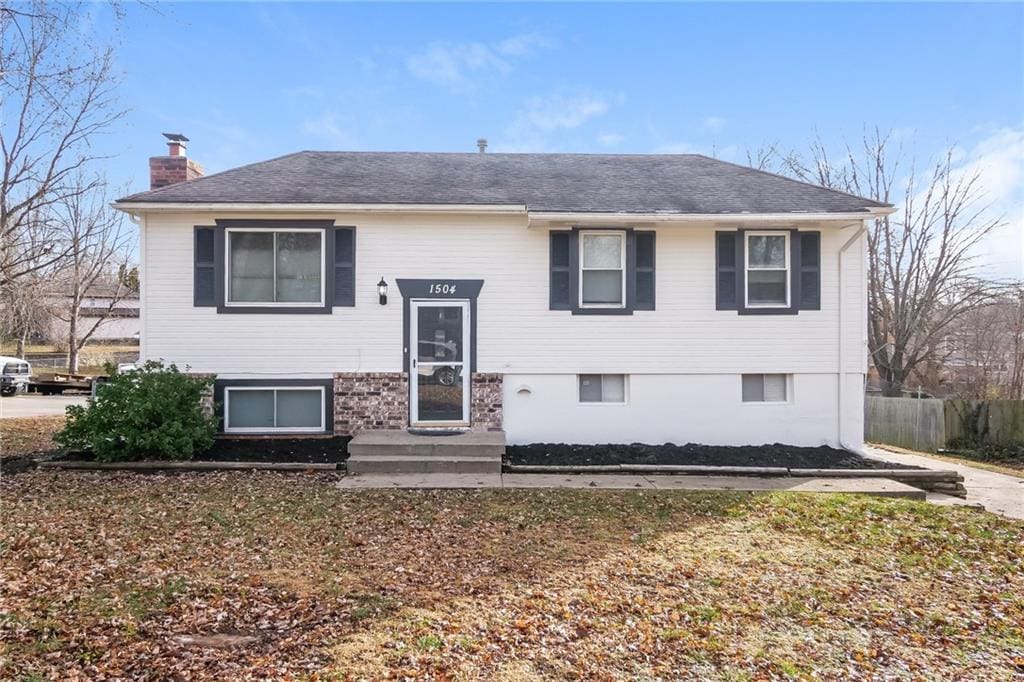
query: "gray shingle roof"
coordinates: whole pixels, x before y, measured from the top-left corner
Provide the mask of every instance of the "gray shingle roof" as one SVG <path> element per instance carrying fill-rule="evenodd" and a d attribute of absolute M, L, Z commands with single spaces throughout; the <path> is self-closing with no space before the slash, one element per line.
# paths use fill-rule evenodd
<path fill-rule="evenodd" d="M 120 202 L 175 203 L 284 203 L 494 204 L 525 205 L 530 211 L 711 214 L 734 213 L 841 213 L 862 211 L 885 204 L 699 155 L 631 155 L 363 152 L 326 152 L 304 151 L 127 197 Z"/>

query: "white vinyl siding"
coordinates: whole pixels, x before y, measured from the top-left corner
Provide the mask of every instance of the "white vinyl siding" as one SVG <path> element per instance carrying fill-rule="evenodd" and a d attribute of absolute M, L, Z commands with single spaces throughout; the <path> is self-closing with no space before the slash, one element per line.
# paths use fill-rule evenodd
<path fill-rule="evenodd" d="M 325 392 L 323 387 L 285 387 L 268 385 L 264 386 L 227 386 L 224 391 L 224 432 L 231 433 L 300 432 L 325 432 L 324 415 Z"/>
<path fill-rule="evenodd" d="M 210 372 L 233 377 L 328 378 L 335 372 L 401 372 L 403 365 L 403 306 L 394 281 L 399 278 L 484 280 L 477 306 L 477 372 L 530 375 L 559 372 L 570 377 L 569 401 L 574 400 L 576 374 L 622 373 L 630 375 L 633 389 L 639 374 L 835 373 L 838 360 L 838 310 L 837 253 L 856 228 L 840 230 L 836 223 L 815 223 L 822 233 L 821 309 L 793 315 L 724 315 L 715 309 L 715 230 L 723 227 L 716 223 L 657 227 L 657 310 L 638 315 L 565 315 L 549 309 L 549 230 L 515 216 L 358 214 L 274 214 L 274 218 L 326 218 L 357 227 L 358 270 L 355 282 L 355 305 L 297 319 L 286 315 L 218 315 L 216 309 L 193 307 L 193 226 L 211 224 L 216 217 L 261 218 L 264 214 L 219 215 L 197 214 L 150 214 L 145 219 L 144 258 L 145 332 L 141 358 L 170 360 L 195 372 Z M 863 248 L 855 245 L 844 254 L 846 372 L 864 373 L 866 333 Z M 387 306 L 379 304 L 376 284 L 382 277 L 392 285 Z"/>

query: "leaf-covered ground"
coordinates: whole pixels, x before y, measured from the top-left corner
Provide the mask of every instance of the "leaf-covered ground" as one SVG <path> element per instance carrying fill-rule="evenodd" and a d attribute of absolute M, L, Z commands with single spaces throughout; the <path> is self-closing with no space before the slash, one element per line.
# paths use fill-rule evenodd
<path fill-rule="evenodd" d="M 575 491 L 340 491 L 329 476 L 237 473 L 178 476 L 32 472 L 0 480 L 0 679 L 596 679 L 1014 679 L 1024 674 L 1024 525 L 974 510 L 851 497 L 717 493 Z"/>
<path fill-rule="evenodd" d="M 0 458 L 11 458 L 52 451 L 56 448 L 52 438 L 53 434 L 65 424 L 65 416 L 46 416 L 44 417 L 8 418 L 0 419 Z"/>

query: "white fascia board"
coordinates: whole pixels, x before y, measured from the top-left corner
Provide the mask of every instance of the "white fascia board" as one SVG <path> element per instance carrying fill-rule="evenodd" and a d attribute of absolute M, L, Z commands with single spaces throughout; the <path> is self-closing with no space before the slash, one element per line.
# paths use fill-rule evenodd
<path fill-rule="evenodd" d="M 216 203 L 166 202 L 119 202 L 111 205 L 117 209 L 131 214 L 154 213 L 209 212 L 222 214 L 243 212 L 250 213 L 429 213 L 496 214 L 515 214 L 526 215 L 527 209 L 525 205 L 426 204 L 385 204 L 373 203 L 369 204 L 289 203 Z"/>
<path fill-rule="evenodd" d="M 530 211 L 526 205 L 426 204 L 390 204 L 264 203 L 117 202 L 111 205 L 116 209 L 135 215 L 150 213 L 206 212 L 223 214 L 234 213 L 398 213 L 528 215 L 530 226 L 554 222 L 572 222 L 584 224 L 670 223 L 715 222 L 744 223 L 786 223 L 809 221 L 863 220 L 888 215 L 896 211 L 896 207 L 878 207 L 859 212 L 833 213 L 743 213 L 687 214 L 663 212 L 653 213 L 573 212 Z"/>
<path fill-rule="evenodd" d="M 552 222 L 569 223 L 577 223 L 582 225 L 609 224 L 624 225 L 638 223 L 752 223 L 760 224 L 771 223 L 821 222 L 847 220 L 870 220 L 891 214 L 898 209 L 892 207 L 878 207 L 861 212 L 827 213 L 796 212 L 790 213 L 687 214 L 671 213 L 593 213 L 529 212 L 529 222 L 531 227 Z"/>

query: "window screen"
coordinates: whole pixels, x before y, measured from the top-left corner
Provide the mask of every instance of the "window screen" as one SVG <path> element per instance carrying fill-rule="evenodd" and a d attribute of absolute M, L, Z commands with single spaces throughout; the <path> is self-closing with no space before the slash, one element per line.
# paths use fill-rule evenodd
<path fill-rule="evenodd" d="M 742 379 L 742 402 L 784 402 L 788 399 L 787 392 L 787 374 L 743 374 Z"/>
<path fill-rule="evenodd" d="M 229 274 L 228 303 L 283 303 L 299 304 L 320 303 L 322 299 L 322 231 L 302 232 L 285 232 L 265 231 L 253 232 L 231 231 L 228 235 L 228 256 Z"/>
<path fill-rule="evenodd" d="M 589 403 L 624 403 L 626 398 L 625 393 L 625 375 L 617 374 L 592 374 L 579 376 L 579 401 Z"/>
<path fill-rule="evenodd" d="M 225 425 L 225 431 L 318 430 L 324 429 L 324 392 L 320 389 L 263 388 L 245 389 L 228 387 L 225 391 L 227 407 Z"/>
<path fill-rule="evenodd" d="M 605 307 L 623 307 L 625 303 L 624 295 L 625 267 L 625 233 L 619 232 L 580 233 L 581 245 L 580 273 L 581 281 L 580 302 L 582 306 Z"/>
<path fill-rule="evenodd" d="M 746 273 L 747 293 L 747 305 L 751 307 L 783 307 L 789 304 L 789 271 L 788 238 L 785 234 L 747 234 L 747 269 Z"/>

